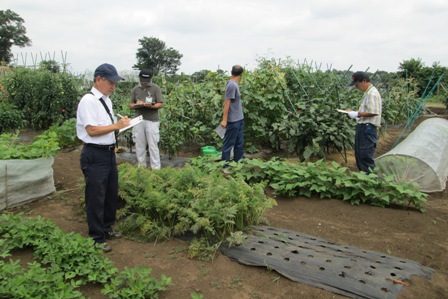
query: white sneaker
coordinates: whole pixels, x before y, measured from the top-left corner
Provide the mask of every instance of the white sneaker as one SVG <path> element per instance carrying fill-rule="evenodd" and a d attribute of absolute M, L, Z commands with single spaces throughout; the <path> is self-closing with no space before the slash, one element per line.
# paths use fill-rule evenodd
<path fill-rule="evenodd" d="M 143 162 L 140 162 L 137 164 L 137 168 L 147 168 L 147 164 Z"/>

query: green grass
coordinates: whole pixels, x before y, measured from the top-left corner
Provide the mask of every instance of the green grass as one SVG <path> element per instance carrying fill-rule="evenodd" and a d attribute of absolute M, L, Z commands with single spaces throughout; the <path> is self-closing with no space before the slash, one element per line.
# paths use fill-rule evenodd
<path fill-rule="evenodd" d="M 428 108 L 445 108 L 446 110 L 446 105 L 444 103 L 440 102 L 427 102 L 425 106 Z"/>

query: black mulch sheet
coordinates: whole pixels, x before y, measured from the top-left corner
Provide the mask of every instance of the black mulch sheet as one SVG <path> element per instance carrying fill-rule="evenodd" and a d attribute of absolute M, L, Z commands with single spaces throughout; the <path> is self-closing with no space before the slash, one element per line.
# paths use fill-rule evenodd
<path fill-rule="evenodd" d="M 267 267 L 294 281 L 320 288 L 334 293 L 354 298 L 396 298 L 398 294 L 405 286 L 399 283 L 409 279 L 415 275 L 429 280 L 434 270 L 421 265 L 413 261 L 399 258 L 372 251 L 364 250 L 351 246 L 339 244 L 323 239 L 303 234 L 293 231 L 266 226 L 252 226 L 253 234 L 249 234 L 247 239 L 242 245 L 229 247 L 228 244 L 221 244 L 220 251 L 225 255 L 238 262 L 246 265 Z"/>

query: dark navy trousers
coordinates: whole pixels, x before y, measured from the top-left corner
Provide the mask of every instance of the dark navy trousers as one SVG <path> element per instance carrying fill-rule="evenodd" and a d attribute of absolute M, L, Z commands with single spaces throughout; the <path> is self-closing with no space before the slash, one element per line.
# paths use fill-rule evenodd
<path fill-rule="evenodd" d="M 84 175 L 85 181 L 85 202 L 89 236 L 96 242 L 101 243 L 105 242 L 106 237 L 106 233 L 112 231 L 112 226 L 115 222 L 118 198 L 118 173 L 114 149 L 110 150 L 92 147 L 84 145 L 80 158 L 81 169 Z"/>
<path fill-rule="evenodd" d="M 378 134 L 377 127 L 373 125 L 369 124 L 357 124 L 356 128 L 355 143 L 355 155 L 357 168 L 361 171 L 368 173 L 372 172 L 375 167 L 374 155 L 376 147 L 378 140 Z"/>
<path fill-rule="evenodd" d="M 228 122 L 226 128 L 222 150 L 222 157 L 221 159 L 225 161 L 230 162 L 231 151 L 233 147 L 234 158 L 233 161 L 237 162 L 243 158 L 244 154 L 244 119 L 234 122 Z"/>

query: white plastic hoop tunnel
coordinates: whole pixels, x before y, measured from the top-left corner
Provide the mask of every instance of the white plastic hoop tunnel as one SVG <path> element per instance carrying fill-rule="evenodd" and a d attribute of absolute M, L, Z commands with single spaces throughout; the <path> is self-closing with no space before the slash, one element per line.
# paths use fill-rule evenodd
<path fill-rule="evenodd" d="M 420 187 L 420 191 L 429 193 L 434 192 L 439 192 L 445 189 L 448 173 L 448 120 L 441 118 L 431 118 L 422 122 L 408 137 L 387 153 L 379 157 L 375 161 L 377 169 L 379 174 L 393 174 L 397 182 L 402 181 L 414 182 L 418 183 Z"/>

